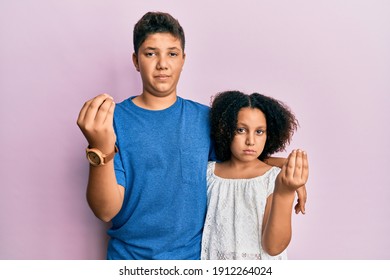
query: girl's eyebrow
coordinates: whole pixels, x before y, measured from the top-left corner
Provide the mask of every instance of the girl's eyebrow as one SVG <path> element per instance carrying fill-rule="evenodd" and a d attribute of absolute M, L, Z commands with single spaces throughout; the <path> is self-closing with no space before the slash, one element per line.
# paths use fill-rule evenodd
<path fill-rule="evenodd" d="M 240 122 L 236 124 L 238 125 L 236 126 L 249 126 L 247 124 Z M 266 124 L 262 125 L 264 124 L 257 126 L 257 128 L 265 128 L 268 126 Z"/>

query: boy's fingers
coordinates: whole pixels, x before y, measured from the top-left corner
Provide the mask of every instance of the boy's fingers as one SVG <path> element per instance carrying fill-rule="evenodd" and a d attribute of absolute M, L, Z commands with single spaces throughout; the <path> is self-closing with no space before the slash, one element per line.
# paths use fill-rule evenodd
<path fill-rule="evenodd" d="M 112 98 L 107 98 L 105 99 L 104 99 L 97 111 L 96 113 L 95 120 L 94 120 L 96 124 L 102 124 L 106 122 L 106 119 L 110 116 L 108 116 L 110 113 L 110 107 L 111 107 L 113 102 Z"/>
<path fill-rule="evenodd" d="M 80 126 L 83 122 L 85 118 L 86 112 L 88 109 L 90 101 L 86 101 L 88 102 L 85 102 L 81 110 L 80 111 L 77 121 L 77 124 Z"/>
<path fill-rule="evenodd" d="M 296 190 L 297 196 L 297 203 L 294 208 L 297 215 L 300 212 L 302 212 L 302 214 L 305 214 L 305 206 L 307 199 L 307 197 L 306 186 L 304 185 L 302 186 Z"/>
<path fill-rule="evenodd" d="M 107 94 L 103 94 L 99 95 L 90 101 L 89 105 L 85 114 L 85 122 L 93 122 L 97 116 L 97 114 L 100 108 L 103 104 L 105 100 L 109 98 L 112 100 L 112 97 Z"/>
<path fill-rule="evenodd" d="M 109 102 L 111 103 L 108 111 L 106 117 L 105 122 L 106 122 L 111 126 L 113 126 L 113 120 L 115 107 L 116 105 L 114 101 Z"/>

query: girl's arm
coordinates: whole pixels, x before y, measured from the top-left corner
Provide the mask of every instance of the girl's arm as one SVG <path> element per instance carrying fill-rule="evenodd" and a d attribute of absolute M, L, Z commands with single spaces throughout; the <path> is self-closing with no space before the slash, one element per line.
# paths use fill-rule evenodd
<path fill-rule="evenodd" d="M 263 220 L 262 247 L 269 255 L 278 255 L 286 249 L 290 242 L 292 233 L 291 224 L 291 219 L 295 192 L 307 182 L 308 176 L 308 163 L 306 153 L 299 150 L 298 151 L 294 151 L 290 154 L 276 179 L 274 193 L 267 198 L 267 203 Z"/>

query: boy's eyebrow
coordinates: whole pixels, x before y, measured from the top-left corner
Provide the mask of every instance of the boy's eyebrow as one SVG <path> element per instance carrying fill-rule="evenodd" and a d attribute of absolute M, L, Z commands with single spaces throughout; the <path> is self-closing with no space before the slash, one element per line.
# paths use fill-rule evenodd
<path fill-rule="evenodd" d="M 156 50 L 159 50 L 159 48 L 155 47 L 145 47 L 145 50 L 154 50 L 152 51 Z M 176 50 L 181 51 L 181 48 L 175 47 L 169 47 L 168 50 Z"/>

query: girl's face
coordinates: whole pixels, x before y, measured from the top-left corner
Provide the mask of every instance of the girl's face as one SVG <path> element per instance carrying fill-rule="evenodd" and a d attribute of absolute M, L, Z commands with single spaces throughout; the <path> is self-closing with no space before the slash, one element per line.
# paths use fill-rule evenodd
<path fill-rule="evenodd" d="M 259 157 L 263 150 L 265 145 L 267 136 L 266 132 L 267 126 L 265 115 L 259 109 L 246 107 L 241 109 L 238 114 L 236 131 L 230 147 L 232 155 L 230 159 L 245 162 L 247 162 L 255 160 Z"/>

